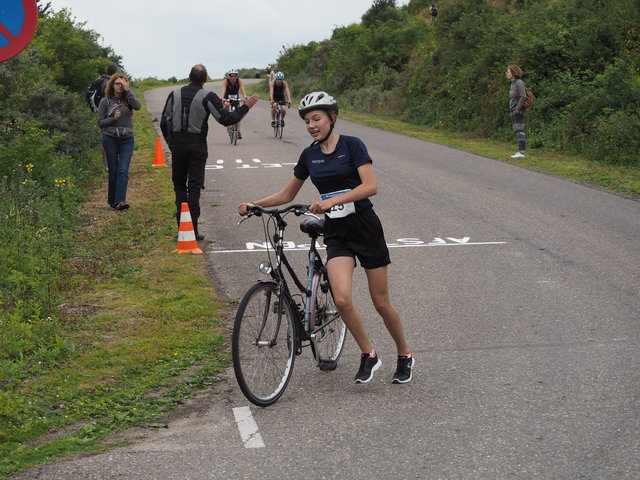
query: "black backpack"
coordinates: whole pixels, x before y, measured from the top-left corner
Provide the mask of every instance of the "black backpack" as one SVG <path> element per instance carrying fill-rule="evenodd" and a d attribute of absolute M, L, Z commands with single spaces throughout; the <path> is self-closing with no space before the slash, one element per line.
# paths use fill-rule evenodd
<path fill-rule="evenodd" d="M 110 77 L 105 74 L 92 82 L 87 91 L 87 95 L 86 96 L 88 104 L 92 111 L 96 113 L 98 112 L 98 107 L 102 98 L 104 98 L 105 94 L 106 87 Z"/>

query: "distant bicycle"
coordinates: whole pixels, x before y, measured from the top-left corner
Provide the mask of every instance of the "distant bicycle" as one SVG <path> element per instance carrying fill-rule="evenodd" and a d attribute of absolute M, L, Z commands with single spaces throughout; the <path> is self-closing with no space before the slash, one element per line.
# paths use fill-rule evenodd
<path fill-rule="evenodd" d="M 228 135 L 229 133 L 230 143 L 235 146 L 237 143 L 239 131 L 238 132 L 237 124 L 234 124 L 227 127 Z M 231 94 L 225 100 L 229 102 L 230 106 L 230 111 L 234 111 L 240 104 L 240 99 L 239 95 L 235 94 L 235 95 Z"/>
<path fill-rule="evenodd" d="M 273 125 L 274 131 L 274 137 L 278 138 L 282 138 L 284 126 L 284 122 L 282 116 L 282 106 L 288 102 L 280 101 L 276 105 L 275 120 L 274 127 Z"/>
<path fill-rule="evenodd" d="M 238 384 L 247 399 L 258 406 L 268 406 L 277 401 L 284 392 L 292 375 L 295 357 L 302 353 L 302 348 L 310 346 L 316 364 L 320 370 L 334 370 L 343 350 L 347 329 L 335 305 L 324 261 L 318 252 L 316 240 L 323 235 L 324 219 L 308 213 L 308 206 L 295 204 L 278 209 L 268 209 L 258 206 L 249 207 L 249 213 L 238 224 L 253 216 L 262 216 L 266 243 L 273 241 L 273 263 L 264 260 L 260 265 L 260 270 L 268 277 L 258 281 L 248 290 L 241 301 L 235 318 L 232 336 L 232 353 L 233 367 Z M 306 285 L 297 277 L 285 254 L 285 241 L 284 234 L 287 223 L 284 218 L 292 212 L 297 216 L 308 215 L 300 224 L 300 229 L 310 237 Z M 292 293 L 285 277 L 283 265 L 300 292 Z"/>

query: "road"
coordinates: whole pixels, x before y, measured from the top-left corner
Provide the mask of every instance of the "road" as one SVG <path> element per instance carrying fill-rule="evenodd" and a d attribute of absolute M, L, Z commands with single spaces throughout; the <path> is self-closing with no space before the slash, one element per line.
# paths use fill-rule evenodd
<path fill-rule="evenodd" d="M 338 369 L 330 373 L 315 370 L 308 351 L 298 358 L 289 389 L 276 404 L 265 409 L 250 407 L 237 387 L 233 374 L 213 391 L 204 392 L 172 416 L 168 429 L 148 432 L 131 446 L 96 455 L 79 457 L 31 470 L 14 478 L 71 479 L 270 479 L 314 477 L 324 479 L 635 479 L 640 477 L 640 247 L 640 202 L 469 153 L 339 120 L 336 131 L 363 138 L 374 160 L 380 192 L 373 200 L 391 247 L 390 279 L 393 299 L 402 316 L 417 365 L 411 385 L 390 384 L 395 365 L 393 344 L 368 300 L 362 269 L 356 272 L 356 299 L 384 365 L 369 385 L 352 384 L 359 360 L 355 342 L 350 338 Z M 237 226 L 236 203 L 256 199 L 285 185 L 301 150 L 311 141 L 294 109 L 287 118 L 283 140 L 273 139 L 266 102 L 260 101 L 242 123 L 243 138 L 236 147 L 229 145 L 224 129 L 212 123 L 209 138 L 209 163 L 203 200 L 203 247 L 220 293 L 229 300 L 237 300 L 259 275 L 257 264 L 263 260 L 261 222 L 256 218 Z M 149 109 L 157 119 L 168 90 L 158 89 L 146 93 Z M 311 203 L 318 194 L 307 184 L 297 199 Z M 305 243 L 296 228 L 289 228 L 294 244 Z M 256 425 L 235 419 L 246 412 Z M 304 253 L 291 252 L 294 258 L 304 263 Z"/>

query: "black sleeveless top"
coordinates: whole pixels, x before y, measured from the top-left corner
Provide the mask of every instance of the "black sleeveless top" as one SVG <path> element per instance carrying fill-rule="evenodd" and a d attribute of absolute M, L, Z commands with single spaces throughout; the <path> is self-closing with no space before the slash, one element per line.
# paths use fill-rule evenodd
<path fill-rule="evenodd" d="M 238 80 L 235 84 L 235 85 L 231 83 L 229 79 L 227 79 L 227 88 L 226 92 L 227 96 L 232 95 L 238 95 L 240 85 L 240 81 Z"/>
<path fill-rule="evenodd" d="M 278 101 L 285 101 L 285 97 L 284 80 L 281 85 L 278 85 L 277 82 L 274 82 L 273 87 L 273 100 L 277 102 Z"/>

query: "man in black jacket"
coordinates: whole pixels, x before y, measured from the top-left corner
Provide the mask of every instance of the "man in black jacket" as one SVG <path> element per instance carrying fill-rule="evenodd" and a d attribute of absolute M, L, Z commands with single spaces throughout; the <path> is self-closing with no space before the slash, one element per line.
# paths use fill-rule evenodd
<path fill-rule="evenodd" d="M 94 113 L 97 113 L 100 101 L 104 96 L 107 83 L 111 76 L 119 70 L 116 64 L 112 64 L 107 67 L 106 73 L 94 80 L 90 85 L 86 93 L 86 98 L 87 102 Z"/>
<path fill-rule="evenodd" d="M 249 96 L 240 107 L 232 112 L 226 111 L 222 102 L 216 94 L 203 88 L 208 76 L 205 66 L 200 64 L 192 68 L 189 76 L 190 84 L 173 90 L 168 97 L 161 117 L 161 130 L 172 154 L 172 173 L 177 211 L 177 222 L 180 223 L 181 203 L 188 202 L 196 240 L 203 240 L 204 236 L 198 233 L 198 219 L 200 215 L 199 198 L 204 185 L 205 167 L 208 155 L 207 143 L 208 123 L 209 115 L 212 115 L 217 122 L 225 126 L 236 124 L 243 118 L 258 100 L 258 95 Z"/>

